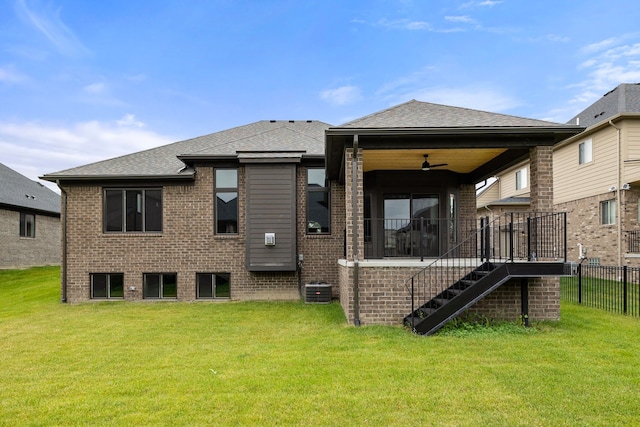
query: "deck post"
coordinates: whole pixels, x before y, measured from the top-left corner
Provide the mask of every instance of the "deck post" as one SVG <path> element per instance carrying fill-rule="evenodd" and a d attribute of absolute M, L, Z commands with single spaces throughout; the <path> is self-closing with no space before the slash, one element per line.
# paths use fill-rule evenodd
<path fill-rule="evenodd" d="M 528 313 L 529 309 L 528 294 L 529 294 L 528 285 L 528 278 L 521 278 L 521 302 L 522 320 L 524 327 L 529 327 L 529 317 Z"/>

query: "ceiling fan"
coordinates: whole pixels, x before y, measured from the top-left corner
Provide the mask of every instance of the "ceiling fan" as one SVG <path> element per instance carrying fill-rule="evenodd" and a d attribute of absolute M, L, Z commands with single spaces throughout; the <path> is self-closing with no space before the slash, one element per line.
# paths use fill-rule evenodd
<path fill-rule="evenodd" d="M 428 154 L 424 154 L 424 161 L 422 164 L 422 170 L 424 171 L 428 171 L 434 168 L 449 165 L 446 163 L 437 164 L 431 165 L 428 161 Z"/>

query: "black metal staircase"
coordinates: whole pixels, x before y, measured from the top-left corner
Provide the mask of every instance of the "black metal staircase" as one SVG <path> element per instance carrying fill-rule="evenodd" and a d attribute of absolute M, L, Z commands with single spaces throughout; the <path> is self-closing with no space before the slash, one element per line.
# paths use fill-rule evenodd
<path fill-rule="evenodd" d="M 561 275 L 565 273 L 566 247 L 566 236 L 557 239 L 558 232 L 565 228 L 566 217 L 564 213 L 548 214 L 533 213 L 521 218 L 525 221 L 514 222 L 514 214 L 498 218 L 491 223 L 487 220 L 482 222 L 478 230 L 453 249 L 410 278 L 405 284 L 411 293 L 412 305 L 411 313 L 404 318 L 404 325 L 410 328 L 414 333 L 426 335 L 433 334 L 448 322 L 462 313 L 513 277 L 523 278 Z M 521 253 L 514 250 L 514 240 L 516 239 L 526 239 L 526 249 Z M 421 299 L 425 302 L 415 308 L 415 303 Z M 553 244 L 549 245 L 548 238 L 553 239 Z"/>

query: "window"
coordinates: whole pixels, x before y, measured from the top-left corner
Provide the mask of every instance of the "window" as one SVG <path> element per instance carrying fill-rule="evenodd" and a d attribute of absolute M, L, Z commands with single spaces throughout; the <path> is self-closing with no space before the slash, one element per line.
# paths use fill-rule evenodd
<path fill-rule="evenodd" d="M 124 275 L 121 273 L 94 273 L 90 275 L 91 285 L 91 299 L 120 299 L 124 298 Z"/>
<path fill-rule="evenodd" d="M 516 172 L 515 179 L 516 177 L 516 190 L 520 190 L 526 188 L 528 184 L 527 183 L 527 168 L 522 168 Z"/>
<path fill-rule="evenodd" d="M 215 226 L 216 234 L 234 234 L 238 233 L 238 173 L 237 169 L 215 169 L 215 190 L 216 196 L 215 217 L 216 224 Z"/>
<path fill-rule="evenodd" d="M 197 293 L 196 297 L 199 299 L 230 299 L 230 273 L 199 273 L 196 275 L 197 287 Z"/>
<path fill-rule="evenodd" d="M 593 140 L 589 139 L 579 144 L 579 164 L 584 164 L 588 163 L 592 161 L 592 141 Z"/>
<path fill-rule="evenodd" d="M 19 233 L 20 237 L 24 237 L 35 238 L 35 214 L 20 212 L 20 228 Z"/>
<path fill-rule="evenodd" d="M 616 205 L 615 200 L 608 200 L 600 203 L 601 213 L 601 225 L 608 225 L 615 224 L 616 209 Z"/>
<path fill-rule="evenodd" d="M 104 191 L 104 228 L 105 232 L 162 232 L 162 189 L 108 189 Z"/>
<path fill-rule="evenodd" d="M 309 168 L 307 171 L 307 233 L 330 233 L 330 189 L 327 185 L 325 177 L 325 168 Z"/>
<path fill-rule="evenodd" d="M 169 274 L 165 273 L 144 273 L 143 298 L 148 299 L 177 298 L 177 274 L 173 273 Z"/>

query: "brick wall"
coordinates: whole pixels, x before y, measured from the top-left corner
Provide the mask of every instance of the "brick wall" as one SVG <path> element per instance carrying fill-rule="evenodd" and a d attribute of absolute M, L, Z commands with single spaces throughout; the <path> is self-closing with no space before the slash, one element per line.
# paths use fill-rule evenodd
<path fill-rule="evenodd" d="M 35 238 L 20 237 L 20 211 L 0 209 L 0 255 L 0 268 L 20 268 L 45 265 L 59 265 L 61 250 L 61 225 L 60 218 L 37 214 L 35 216 Z"/>
<path fill-rule="evenodd" d="M 410 293 L 405 284 L 406 280 L 419 271 L 422 267 L 372 267 L 361 265 L 359 271 L 360 311 L 360 324 L 381 324 L 398 325 L 402 323 L 403 318 L 411 312 L 411 302 Z M 513 320 L 519 319 L 522 313 L 521 300 L 520 279 L 511 279 L 490 294 L 470 309 L 469 313 L 480 314 L 492 319 Z M 529 320 L 559 320 L 559 278 L 535 278 L 529 280 Z M 354 323 L 353 290 L 353 268 L 343 263 L 340 267 L 340 301 L 349 323 Z M 425 295 L 423 303 L 434 296 Z"/>
<path fill-rule="evenodd" d="M 159 234 L 141 233 L 103 233 L 102 186 L 67 186 L 67 300 L 73 303 L 90 299 L 90 273 L 124 273 L 126 300 L 142 300 L 143 273 L 177 273 L 178 287 L 178 300 L 190 301 L 196 299 L 196 272 L 231 273 L 231 296 L 233 300 L 297 299 L 299 278 L 296 272 L 248 272 L 245 268 L 245 176 L 243 167 L 239 168 L 238 184 L 239 224 L 238 235 L 214 235 L 214 186 L 213 167 L 197 165 L 196 182 L 180 185 L 164 185 L 163 190 L 163 232 Z M 306 210 L 306 173 L 301 166 L 297 172 L 298 202 L 298 251 L 305 256 L 301 282 L 323 280 L 332 283 L 338 283 L 337 259 L 343 250 L 343 222 L 337 217 L 332 224 L 332 234 L 325 236 L 305 236 Z M 332 207 L 340 214 L 344 195 L 340 188 L 336 187 L 332 189 Z"/>

